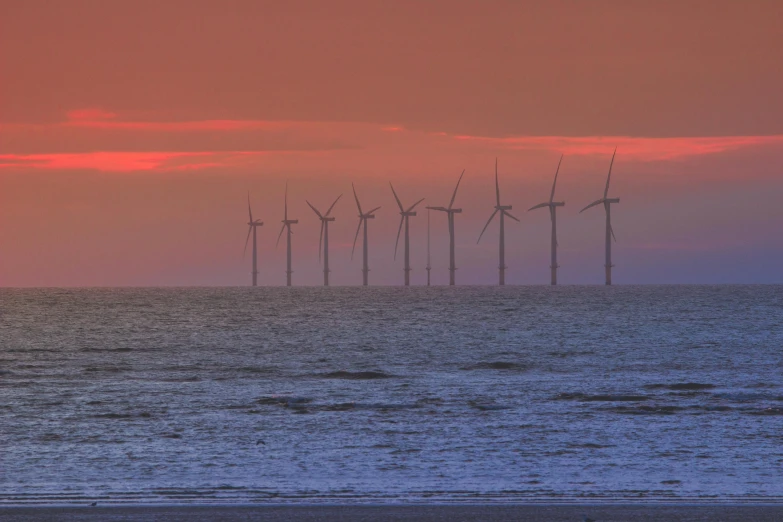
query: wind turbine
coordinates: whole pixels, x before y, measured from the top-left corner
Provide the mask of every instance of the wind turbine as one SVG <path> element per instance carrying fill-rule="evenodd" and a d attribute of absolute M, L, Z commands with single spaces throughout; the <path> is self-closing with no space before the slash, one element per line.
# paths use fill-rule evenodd
<path fill-rule="evenodd" d="M 397 248 L 401 231 L 404 223 L 405 227 L 404 248 L 404 286 L 410 286 L 410 259 L 409 236 L 409 217 L 416 216 L 417 214 L 413 209 L 422 202 L 424 198 L 421 199 L 406 209 L 404 208 L 390 181 L 390 185 L 396 201 L 400 210 L 401 219 L 395 244 L 395 251 L 394 258 L 396 259 Z"/>
<path fill-rule="evenodd" d="M 465 171 L 463 170 L 459 178 L 452 197 L 448 207 L 426 207 L 427 209 L 441 211 L 447 213 L 450 239 L 450 264 L 449 268 L 450 274 L 450 284 L 451 286 L 455 285 L 455 273 L 456 269 L 455 262 L 455 241 L 454 218 L 454 214 L 462 212 L 462 208 L 458 209 L 453 208 L 454 200 L 455 200 L 458 188 Z"/>
<path fill-rule="evenodd" d="M 431 281 L 431 269 L 430 242 L 430 211 L 428 208 L 427 219 L 427 261 L 426 268 L 427 274 L 427 285 L 429 288 Z"/>
<path fill-rule="evenodd" d="M 287 208 L 287 188 L 288 184 L 286 181 L 285 195 L 284 218 L 282 227 L 277 239 L 276 247 L 278 245 L 284 230 L 287 230 L 287 268 L 286 272 L 287 276 L 287 286 L 292 286 L 292 262 L 291 239 L 292 232 L 291 227 L 292 224 L 298 224 L 298 220 L 288 219 Z"/>
<path fill-rule="evenodd" d="M 605 270 L 606 278 L 605 285 L 612 285 L 611 274 L 612 265 L 611 260 L 611 239 L 616 240 L 611 224 L 610 214 L 611 204 L 620 202 L 620 198 L 608 198 L 609 185 L 610 181 L 612 165 L 616 154 L 616 147 L 610 164 L 605 190 L 603 198 L 596 201 L 583 208 L 580 213 L 587 209 L 597 205 L 603 203 L 606 215 L 606 255 Z"/>
<path fill-rule="evenodd" d="M 512 209 L 512 205 L 501 205 L 500 200 L 500 194 L 497 167 L 497 159 L 496 157 L 495 170 L 496 200 L 495 209 L 488 220 L 477 241 L 477 245 L 481 238 L 496 214 L 500 213 L 500 229 L 499 252 L 499 285 L 502 286 L 505 284 L 505 269 L 507 268 L 505 264 L 505 236 L 504 217 L 507 216 L 519 223 L 519 219 L 507 212 Z"/>
<path fill-rule="evenodd" d="M 564 206 L 566 202 L 554 202 L 555 187 L 560 166 L 562 162 L 563 156 L 561 156 L 556 172 L 549 201 L 542 203 L 530 208 L 528 211 L 540 208 L 548 207 L 550 212 L 551 224 L 551 285 L 557 285 L 557 269 L 559 266 L 557 263 L 557 245 L 558 247 L 556 229 L 556 208 L 560 206 Z"/>
<path fill-rule="evenodd" d="M 257 277 L 258 273 L 257 266 L 257 237 L 256 230 L 258 226 L 263 226 L 263 222 L 260 220 L 253 220 L 253 218 L 250 203 L 250 197 L 248 192 L 248 204 L 249 220 L 248 225 L 249 227 L 244 250 L 243 257 L 246 253 L 247 247 L 252 231 L 253 242 L 252 269 L 252 286 L 257 286 Z"/>
<path fill-rule="evenodd" d="M 329 271 L 328 230 L 329 222 L 335 221 L 335 217 L 330 217 L 330 214 L 335 205 L 342 195 L 341 193 L 329 208 L 326 213 L 322 215 L 310 202 L 306 200 L 307 203 L 320 219 L 321 223 L 321 228 L 319 240 L 319 262 L 321 259 L 321 244 L 323 244 L 323 259 L 324 281 L 324 286 L 329 286 Z"/>
<path fill-rule="evenodd" d="M 363 267 L 362 271 L 363 275 L 363 286 L 368 286 L 368 275 L 369 271 L 368 262 L 368 243 L 367 220 L 375 218 L 374 212 L 382 207 L 377 207 L 365 213 L 363 212 L 353 184 L 352 182 L 352 187 L 359 213 L 359 225 L 358 225 L 354 241 L 351 256 L 352 260 L 359 233 L 363 226 Z"/>

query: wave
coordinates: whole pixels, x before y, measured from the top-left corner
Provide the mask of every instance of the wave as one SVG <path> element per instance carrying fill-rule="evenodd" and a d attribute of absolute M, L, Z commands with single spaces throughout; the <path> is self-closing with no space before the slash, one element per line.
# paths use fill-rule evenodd
<path fill-rule="evenodd" d="M 703 383 L 687 382 L 685 383 L 661 384 L 648 384 L 643 387 L 647 389 L 666 389 L 676 391 L 692 391 L 713 389 L 717 387 L 716 385 L 708 383 Z"/>
<path fill-rule="evenodd" d="M 119 373 L 127 370 L 127 368 L 122 368 L 114 366 L 89 366 L 84 369 L 85 372 L 96 372 L 115 373 Z"/>
<path fill-rule="evenodd" d="M 275 396 L 267 396 L 261 397 L 256 400 L 256 404 L 267 405 L 275 405 L 289 407 L 296 405 L 304 405 L 309 403 L 313 400 L 307 397 L 285 396 Z"/>
<path fill-rule="evenodd" d="M 134 351 L 133 349 L 125 347 L 115 348 L 103 348 L 85 347 L 87 348 L 82 348 L 77 351 L 85 353 L 127 353 Z"/>
<path fill-rule="evenodd" d="M 639 415 L 671 415 L 688 409 L 684 407 L 665 405 L 666 406 L 650 405 L 641 405 L 637 406 L 618 406 L 608 409 L 607 411 L 620 414 Z"/>
<path fill-rule="evenodd" d="M 378 371 L 360 371 L 354 372 L 341 370 L 331 372 L 314 374 L 314 376 L 322 378 L 333 379 L 364 380 L 385 379 L 395 377 L 392 375 Z"/>
<path fill-rule="evenodd" d="M 774 416 L 783 415 L 783 408 L 779 407 L 770 407 L 756 410 L 747 410 L 743 413 L 750 415 L 763 416 Z"/>
<path fill-rule="evenodd" d="M 512 362 L 500 361 L 493 361 L 491 362 L 481 362 L 461 368 L 463 370 L 501 370 L 524 371 L 531 368 L 527 365 Z"/>
<path fill-rule="evenodd" d="M 485 401 L 478 401 L 472 400 L 468 401 L 468 405 L 472 407 L 481 411 L 494 411 L 501 410 L 510 409 L 510 406 L 500 405 L 493 402 Z"/>
<path fill-rule="evenodd" d="M 125 420 L 133 419 L 138 418 L 142 418 L 146 419 L 152 417 L 152 414 L 148 412 L 141 412 L 137 414 L 129 413 L 117 413 L 111 412 L 107 413 L 91 415 L 91 417 L 96 418 L 102 419 Z"/>
<path fill-rule="evenodd" d="M 651 397 L 644 395 L 616 395 L 606 394 L 590 395 L 582 393 L 559 393 L 553 400 L 573 400 L 585 402 L 637 402 L 649 400 Z"/>

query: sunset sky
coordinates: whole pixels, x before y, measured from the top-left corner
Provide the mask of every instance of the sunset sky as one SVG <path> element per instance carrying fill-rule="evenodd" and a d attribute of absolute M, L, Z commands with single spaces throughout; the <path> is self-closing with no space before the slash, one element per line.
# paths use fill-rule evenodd
<path fill-rule="evenodd" d="M 285 247 L 274 248 L 283 213 L 283 189 L 288 180 L 290 217 L 301 220 L 294 228 L 294 284 L 319 285 L 318 242 L 319 222 L 304 200 L 325 208 L 342 192 L 330 231 L 333 285 L 360 284 L 360 246 L 353 261 L 349 257 L 358 219 L 350 184 L 354 182 L 364 207 L 383 206 L 370 226 L 370 283 L 401 284 L 403 259 L 392 260 L 399 217 L 388 183 L 393 182 L 404 203 L 426 197 L 425 205 L 447 205 L 460 171 L 467 170 L 455 204 L 465 210 L 456 217 L 458 284 L 493 284 L 497 279 L 497 223 L 475 244 L 494 205 L 494 160 L 498 158 L 502 198 L 521 222 L 507 224 L 508 284 L 546 284 L 549 279 L 549 217 L 546 210 L 526 211 L 548 197 L 557 162 L 564 153 L 556 198 L 567 203 L 558 213 L 560 283 L 603 283 L 604 215 L 600 207 L 579 214 L 580 208 L 601 197 L 612 152 L 617 147 L 610 194 L 622 201 L 613 207 L 615 283 L 783 283 L 783 1 L 764 1 L 339 1 L 93 0 L 0 0 L 0 286 L 248 285 L 251 256 L 243 257 L 249 191 L 255 216 L 266 223 L 259 231 L 260 285 L 285 283 Z M 448 242 L 446 216 L 431 215 L 433 283 L 448 283 Z M 413 285 L 425 282 L 426 210 L 411 220 Z"/>

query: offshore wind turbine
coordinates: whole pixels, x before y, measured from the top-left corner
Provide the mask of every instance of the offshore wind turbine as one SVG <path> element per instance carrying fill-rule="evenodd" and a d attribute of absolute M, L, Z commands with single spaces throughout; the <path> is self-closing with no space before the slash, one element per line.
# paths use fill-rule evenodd
<path fill-rule="evenodd" d="M 507 212 L 512 209 L 512 205 L 501 205 L 500 200 L 500 194 L 497 167 L 497 159 L 496 157 L 495 168 L 496 202 L 495 209 L 488 220 L 477 241 L 477 245 L 484 233 L 495 216 L 499 213 L 500 217 L 499 260 L 499 285 L 502 286 L 505 284 L 505 270 L 507 267 L 505 264 L 505 236 L 504 217 L 508 216 L 519 223 L 519 219 Z"/>
<path fill-rule="evenodd" d="M 620 202 L 620 198 L 608 198 L 608 195 L 611 172 L 617 149 L 615 148 L 610 165 L 603 198 L 596 201 L 583 208 L 580 213 L 587 209 L 597 205 L 603 203 L 605 209 L 606 219 L 606 233 L 605 254 L 606 258 L 605 265 L 605 285 L 612 285 L 611 270 L 612 266 L 611 257 L 611 243 L 612 239 L 616 240 L 611 224 L 611 204 Z"/>
<path fill-rule="evenodd" d="M 257 237 L 256 230 L 258 226 L 263 226 L 263 222 L 260 220 L 253 220 L 252 212 L 250 202 L 250 196 L 248 192 L 248 202 L 249 222 L 247 223 L 249 227 L 244 250 L 243 256 L 246 254 L 247 246 L 252 232 L 253 241 L 252 254 L 252 286 L 257 286 L 257 277 L 258 273 L 257 264 Z"/>
<path fill-rule="evenodd" d="M 424 197 L 406 209 L 404 208 L 390 181 L 390 185 L 396 201 L 400 210 L 401 219 L 395 244 L 395 249 L 394 258 L 396 259 L 397 248 L 401 231 L 404 223 L 405 228 L 404 247 L 404 286 L 410 286 L 410 254 L 409 231 L 409 217 L 415 216 L 418 214 L 413 210 L 417 206 L 424 200 Z"/>
<path fill-rule="evenodd" d="M 559 206 L 564 206 L 566 202 L 555 202 L 554 199 L 555 189 L 560 166 L 562 162 L 563 156 L 561 156 L 556 172 L 551 192 L 549 201 L 537 205 L 530 208 L 528 211 L 540 208 L 548 207 L 550 212 L 551 224 L 551 285 L 557 285 L 557 269 L 559 266 L 557 263 L 557 245 L 558 247 L 556 228 L 556 208 Z"/>
<path fill-rule="evenodd" d="M 430 243 L 430 211 L 428 208 L 427 219 L 427 262 L 426 266 L 427 278 L 427 286 L 429 287 L 431 283 L 431 266 Z"/>
<path fill-rule="evenodd" d="M 368 286 L 368 275 L 369 271 L 368 262 L 368 241 L 367 220 L 375 218 L 374 212 L 382 207 L 377 207 L 367 212 L 363 212 L 358 197 L 356 193 L 354 184 L 352 182 L 352 187 L 359 213 L 359 221 L 352 249 L 351 258 L 352 260 L 359 233 L 363 225 L 363 267 L 362 271 L 363 275 L 363 286 Z"/>
<path fill-rule="evenodd" d="M 319 239 L 319 262 L 321 259 L 321 246 L 323 243 L 323 260 L 324 282 L 324 286 L 329 286 L 329 275 L 328 238 L 328 226 L 330 222 L 335 221 L 335 217 L 330 217 L 330 214 L 335 205 L 342 195 L 342 194 L 335 199 L 335 200 L 329 208 L 326 213 L 322 215 L 310 202 L 306 200 L 307 203 L 319 218 L 321 222 L 321 227 Z"/>
<path fill-rule="evenodd" d="M 450 241 L 450 263 L 449 267 L 450 275 L 450 284 L 451 286 L 455 285 L 455 273 L 456 269 L 455 262 L 455 239 L 454 218 L 454 214 L 463 212 L 461 208 L 457 209 L 453 207 L 459 185 L 463 176 L 464 176 L 465 170 L 463 170 L 459 178 L 448 207 L 426 207 L 426 209 L 446 212 L 448 217 L 448 222 Z"/>
<path fill-rule="evenodd" d="M 297 224 L 299 220 L 288 219 L 287 206 L 287 189 L 288 183 L 286 182 L 285 194 L 284 217 L 282 228 L 278 236 L 276 246 L 279 245 L 279 242 L 284 230 L 287 230 L 287 268 L 286 272 L 287 276 L 287 286 L 292 286 L 292 261 L 291 238 L 292 233 L 291 226 L 293 224 Z"/>

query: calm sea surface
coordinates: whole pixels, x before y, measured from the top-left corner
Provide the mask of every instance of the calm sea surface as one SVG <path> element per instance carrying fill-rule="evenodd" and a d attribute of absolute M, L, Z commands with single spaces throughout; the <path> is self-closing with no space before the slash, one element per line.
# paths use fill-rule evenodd
<path fill-rule="evenodd" d="M 619 287 L 146 289 L 0 290 L 0 503 L 136 502 L 179 503 L 322 502 L 672 500 L 783 501 L 783 286 Z"/>

